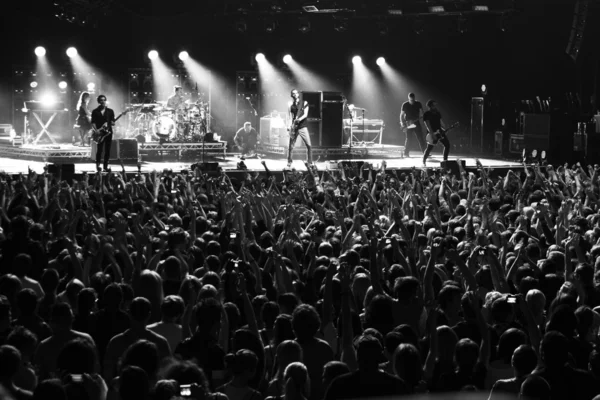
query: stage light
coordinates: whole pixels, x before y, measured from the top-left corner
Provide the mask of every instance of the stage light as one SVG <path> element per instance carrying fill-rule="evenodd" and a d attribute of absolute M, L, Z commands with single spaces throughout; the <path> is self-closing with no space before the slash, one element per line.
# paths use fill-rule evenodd
<path fill-rule="evenodd" d="M 76 48 L 72 47 L 69 47 L 66 51 L 66 53 L 69 58 L 73 58 L 73 57 L 77 56 L 78 52 Z"/>
<path fill-rule="evenodd" d="M 31 89 L 32 88 L 36 88 L 38 86 L 38 82 L 34 81 L 33 80 L 30 84 Z"/>
<path fill-rule="evenodd" d="M 56 99 L 54 95 L 50 93 L 44 93 L 40 98 L 41 103 L 45 106 L 50 106 L 56 103 Z"/>
<path fill-rule="evenodd" d="M 267 59 L 266 58 L 264 54 L 263 53 L 259 53 L 257 54 L 256 54 L 255 58 L 258 63 L 263 62 Z"/>
<path fill-rule="evenodd" d="M 299 21 L 299 31 L 302 33 L 306 33 L 310 32 L 311 28 L 311 23 L 305 18 L 301 18 Z"/>
<path fill-rule="evenodd" d="M 292 56 L 288 54 L 283 57 L 283 61 L 285 64 L 289 64 L 292 60 Z"/>
<path fill-rule="evenodd" d="M 158 58 L 158 52 L 155 50 L 151 50 L 148 54 L 149 59 L 154 60 Z"/>
<path fill-rule="evenodd" d="M 356 65 L 357 64 L 361 63 L 362 62 L 362 58 L 359 56 L 354 56 L 352 59 L 352 63 Z"/>
<path fill-rule="evenodd" d="M 384 57 L 381 57 L 377 58 L 376 62 L 378 66 L 383 66 L 386 62 L 385 58 Z"/>
<path fill-rule="evenodd" d="M 186 61 L 189 57 L 189 53 L 187 51 L 183 51 L 179 53 L 179 59 L 182 61 Z"/>
<path fill-rule="evenodd" d="M 474 5 L 473 7 L 473 11 L 480 12 L 485 12 L 489 11 L 489 7 L 486 5 Z"/>
<path fill-rule="evenodd" d="M 89 82 L 87 85 L 87 90 L 90 91 L 94 91 L 94 90 L 96 86 L 94 82 Z"/>
<path fill-rule="evenodd" d="M 41 57 L 45 56 L 46 54 L 46 49 L 44 47 L 40 46 L 35 48 L 35 52 L 36 56 Z"/>
<path fill-rule="evenodd" d="M 486 95 L 487 93 L 487 88 L 485 84 L 482 84 L 481 89 L 481 91 L 482 95 Z"/>
<path fill-rule="evenodd" d="M 66 89 L 68 85 L 67 82 L 63 81 L 60 81 L 58 85 L 61 90 L 62 88 L 62 90 Z"/>

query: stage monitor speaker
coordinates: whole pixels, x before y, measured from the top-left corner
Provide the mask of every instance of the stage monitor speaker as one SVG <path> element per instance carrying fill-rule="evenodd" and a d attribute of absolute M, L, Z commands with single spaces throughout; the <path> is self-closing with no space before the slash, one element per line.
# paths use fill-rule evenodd
<path fill-rule="evenodd" d="M 449 160 L 447 161 L 443 161 L 440 163 L 440 167 L 445 170 L 450 170 L 452 174 L 456 176 L 456 177 L 460 177 L 460 170 L 459 165 L 457 160 Z M 466 169 L 466 164 L 464 160 L 460 160 L 463 169 Z"/>
<path fill-rule="evenodd" d="M 324 147 L 341 148 L 343 141 L 343 120 L 344 104 L 341 102 L 324 102 L 322 106 L 322 133 L 320 146 Z"/>
<path fill-rule="evenodd" d="M 196 168 L 198 168 L 203 172 L 215 172 L 217 171 L 219 167 L 219 163 L 217 162 L 197 162 L 199 163 L 192 164 L 190 168 L 193 172 Z"/>
<path fill-rule="evenodd" d="M 316 92 L 302 91 L 301 94 L 302 99 L 308 103 L 309 107 L 308 117 L 306 118 L 313 119 L 322 119 L 322 110 L 323 92 Z"/>
<path fill-rule="evenodd" d="M 136 139 L 118 139 L 113 141 L 112 139 L 109 162 L 114 163 L 114 162 L 133 163 L 138 163 L 138 143 Z M 90 159 L 95 162 L 98 144 L 92 141 L 91 146 Z"/>
<path fill-rule="evenodd" d="M 118 155 L 120 160 L 124 162 L 136 162 L 137 164 L 139 152 L 138 143 L 136 139 L 118 139 Z"/>
<path fill-rule="evenodd" d="M 47 168 L 48 173 L 58 176 L 60 173 L 61 180 L 64 181 L 69 182 L 69 184 L 73 181 L 75 173 L 75 164 L 50 164 Z"/>
<path fill-rule="evenodd" d="M 550 114 L 523 114 L 523 135 L 526 136 L 532 135 L 533 136 L 550 136 L 551 118 Z"/>

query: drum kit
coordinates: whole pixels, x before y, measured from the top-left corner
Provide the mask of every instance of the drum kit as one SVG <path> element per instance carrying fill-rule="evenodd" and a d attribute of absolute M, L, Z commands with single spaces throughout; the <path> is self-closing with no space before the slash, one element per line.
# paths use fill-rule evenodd
<path fill-rule="evenodd" d="M 129 137 L 134 137 L 146 141 L 177 142 L 201 142 L 204 138 L 208 131 L 208 123 L 210 118 L 208 102 L 187 100 L 176 108 L 171 108 L 166 106 L 167 102 L 159 101 L 149 104 L 130 104 L 135 111 L 131 120 L 131 125 L 127 135 Z"/>

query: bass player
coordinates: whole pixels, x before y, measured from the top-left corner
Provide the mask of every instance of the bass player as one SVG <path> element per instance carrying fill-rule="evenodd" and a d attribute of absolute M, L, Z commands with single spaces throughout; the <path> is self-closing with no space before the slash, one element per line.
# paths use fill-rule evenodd
<path fill-rule="evenodd" d="M 110 157 L 110 153 L 113 131 L 113 127 L 116 121 L 114 111 L 106 106 L 107 100 L 106 95 L 98 95 L 97 100 L 99 106 L 92 111 L 91 119 L 94 130 L 101 135 L 101 140 L 98 140 L 96 155 L 96 164 L 97 170 L 100 170 L 100 163 L 102 159 L 102 155 L 104 155 L 103 165 L 104 167 L 104 172 L 108 172 L 108 164 Z"/>
<path fill-rule="evenodd" d="M 420 121 L 423 117 L 423 108 L 421 103 L 417 101 L 414 93 L 408 93 L 408 100 L 402 104 L 400 118 L 400 125 L 406 133 L 405 148 L 405 157 L 409 157 L 410 150 L 413 145 L 413 138 L 416 138 L 422 153 L 425 150 L 426 146 Z"/>
<path fill-rule="evenodd" d="M 423 118 L 429 135 L 432 139 L 428 142 L 427 147 L 423 156 L 423 166 L 426 166 L 426 161 L 435 145 L 439 142 L 444 146 L 443 157 L 443 162 L 447 161 L 450 148 L 450 143 L 445 133 L 447 130 L 442 118 L 441 114 L 437 108 L 437 102 L 434 100 L 428 100 L 426 104 L 429 110 L 424 113 Z"/>
<path fill-rule="evenodd" d="M 304 101 L 301 97 L 298 90 L 294 89 L 291 92 L 292 101 L 289 103 L 288 112 L 288 121 L 292 121 L 289 127 L 289 137 L 288 159 L 287 168 L 290 168 L 292 164 L 292 152 L 298 137 L 300 137 L 304 142 L 307 149 L 307 161 L 309 165 L 313 165 L 312 158 L 312 149 L 310 137 L 310 134 L 307 127 L 307 120 L 309 109 L 308 102 Z"/>

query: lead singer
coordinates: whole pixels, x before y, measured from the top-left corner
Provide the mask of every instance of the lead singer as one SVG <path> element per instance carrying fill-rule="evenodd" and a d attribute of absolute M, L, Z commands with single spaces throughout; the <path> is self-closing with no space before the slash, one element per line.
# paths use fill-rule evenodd
<path fill-rule="evenodd" d="M 289 103 L 288 112 L 288 122 L 291 121 L 288 130 L 290 132 L 287 168 L 290 168 L 292 164 L 292 154 L 297 138 L 300 137 L 304 142 L 307 149 L 307 158 L 308 164 L 312 164 L 312 149 L 310 137 L 310 134 L 307 127 L 307 120 L 309 109 L 308 103 L 302 99 L 298 90 L 294 89 L 291 92 L 292 101 Z"/>

